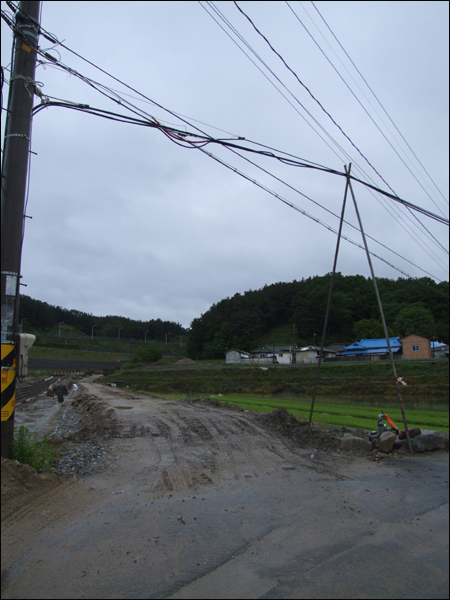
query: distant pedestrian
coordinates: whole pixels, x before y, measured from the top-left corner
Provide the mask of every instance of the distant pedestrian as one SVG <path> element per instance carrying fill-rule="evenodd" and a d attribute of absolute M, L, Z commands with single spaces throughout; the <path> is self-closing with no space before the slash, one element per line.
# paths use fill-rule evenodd
<path fill-rule="evenodd" d="M 64 395 L 63 390 L 62 388 L 58 388 L 57 393 L 57 395 L 59 403 L 63 403 L 64 401 Z"/>

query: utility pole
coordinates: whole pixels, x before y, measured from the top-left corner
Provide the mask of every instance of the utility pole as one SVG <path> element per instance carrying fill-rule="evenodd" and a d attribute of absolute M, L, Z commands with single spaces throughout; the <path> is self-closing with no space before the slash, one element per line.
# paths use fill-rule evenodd
<path fill-rule="evenodd" d="M 1 457 L 11 458 L 12 446 L 14 435 L 14 416 L 16 377 L 19 355 L 18 349 L 19 339 L 18 335 L 19 329 L 18 316 L 21 257 L 24 226 L 24 210 L 29 159 L 33 101 L 35 88 L 36 49 L 38 44 L 40 1 L 21 1 L 15 17 L 14 46 L 14 55 L 11 74 L 2 168 L 1 191 L 1 363 Z"/>

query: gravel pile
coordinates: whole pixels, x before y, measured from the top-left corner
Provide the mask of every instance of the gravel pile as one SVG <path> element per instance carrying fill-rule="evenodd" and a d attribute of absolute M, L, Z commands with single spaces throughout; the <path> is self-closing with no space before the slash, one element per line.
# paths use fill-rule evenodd
<path fill-rule="evenodd" d="M 74 477 L 76 479 L 102 472 L 114 462 L 119 457 L 111 455 L 105 440 L 99 440 L 87 441 L 77 440 L 77 435 L 81 428 L 82 424 L 82 415 L 80 410 L 77 406 L 69 405 L 66 409 L 60 422 L 50 437 L 54 439 L 63 441 L 64 445 L 63 455 L 59 460 L 55 472 L 59 475 L 66 475 Z"/>
<path fill-rule="evenodd" d="M 66 446 L 65 452 L 58 462 L 57 467 L 55 472 L 59 475 L 68 475 L 78 479 L 104 471 L 106 467 L 110 465 L 112 460 L 117 459 L 117 457 L 112 457 L 104 446 L 93 444 L 86 441 L 81 443 L 76 443 Z"/>
<path fill-rule="evenodd" d="M 64 412 L 64 414 L 61 420 L 53 432 L 52 437 L 61 438 L 68 438 L 75 435 L 77 433 L 81 426 L 82 417 L 79 411 L 73 405 L 69 405 Z"/>

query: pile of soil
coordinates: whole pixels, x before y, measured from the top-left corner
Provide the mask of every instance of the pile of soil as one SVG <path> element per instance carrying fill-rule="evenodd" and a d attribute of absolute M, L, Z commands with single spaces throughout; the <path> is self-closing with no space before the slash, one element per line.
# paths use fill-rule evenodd
<path fill-rule="evenodd" d="M 266 427 L 277 434 L 287 438 L 297 446 L 303 448 L 311 448 L 326 451 L 334 451 L 339 448 L 341 440 L 338 431 L 324 431 L 316 426 L 308 427 L 308 422 L 299 420 L 293 415 L 283 408 L 279 408 L 270 413 L 259 413 L 255 414 L 255 418 Z"/>
<path fill-rule="evenodd" d="M 190 403 L 197 403 L 202 404 L 208 406 L 223 408 L 240 412 L 249 412 L 249 411 L 239 406 L 229 403 L 223 402 L 209 398 L 202 398 L 184 398 L 179 401 Z"/>
<path fill-rule="evenodd" d="M 52 491 L 56 487 L 60 485 L 65 480 L 49 472 L 39 474 L 30 466 L 19 463 L 18 461 L 1 458 L 1 519 L 4 519 L 28 505 L 31 506 L 34 500 L 44 493 Z"/>
<path fill-rule="evenodd" d="M 268 424 L 275 426 L 273 427 L 291 428 L 303 426 L 307 426 L 309 421 L 301 421 L 299 420 L 285 409 L 281 407 L 270 413 L 265 413 L 266 420 Z"/>
<path fill-rule="evenodd" d="M 180 365 L 196 365 L 197 363 L 193 360 L 189 358 L 184 358 L 182 359 L 173 364 L 177 366 Z"/>
<path fill-rule="evenodd" d="M 296 447 L 322 450 L 328 452 L 335 451 L 340 447 L 342 432 L 338 430 L 324 431 L 316 426 L 308 427 L 308 422 L 299 420 L 293 415 L 283 408 L 279 408 L 270 413 L 264 413 L 252 412 L 235 405 L 208 398 L 185 398 L 183 402 L 196 403 L 241 412 L 245 412 L 249 418 L 254 418 L 259 424 L 273 432 L 290 440 Z"/>
<path fill-rule="evenodd" d="M 78 409 L 81 416 L 81 427 L 73 437 L 78 441 L 89 441 L 93 439 L 100 439 L 110 437 L 116 437 L 119 433 L 120 429 L 115 410 L 110 405 L 94 396 L 83 393 L 72 402 L 72 406 Z"/>

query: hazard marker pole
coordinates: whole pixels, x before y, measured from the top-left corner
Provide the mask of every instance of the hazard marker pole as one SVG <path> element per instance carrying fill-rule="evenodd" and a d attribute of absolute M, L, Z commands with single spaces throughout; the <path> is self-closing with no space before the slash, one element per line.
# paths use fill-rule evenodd
<path fill-rule="evenodd" d="M 29 162 L 32 115 L 35 87 L 36 50 L 38 45 L 40 5 L 40 1 L 21 1 L 15 14 L 14 33 L 14 55 L 11 72 L 1 180 L 1 278 L 0 282 L 1 302 L 1 457 L 11 458 L 14 435 L 14 412 L 19 336 L 18 316 L 20 271 L 24 224 L 24 210 Z"/>

